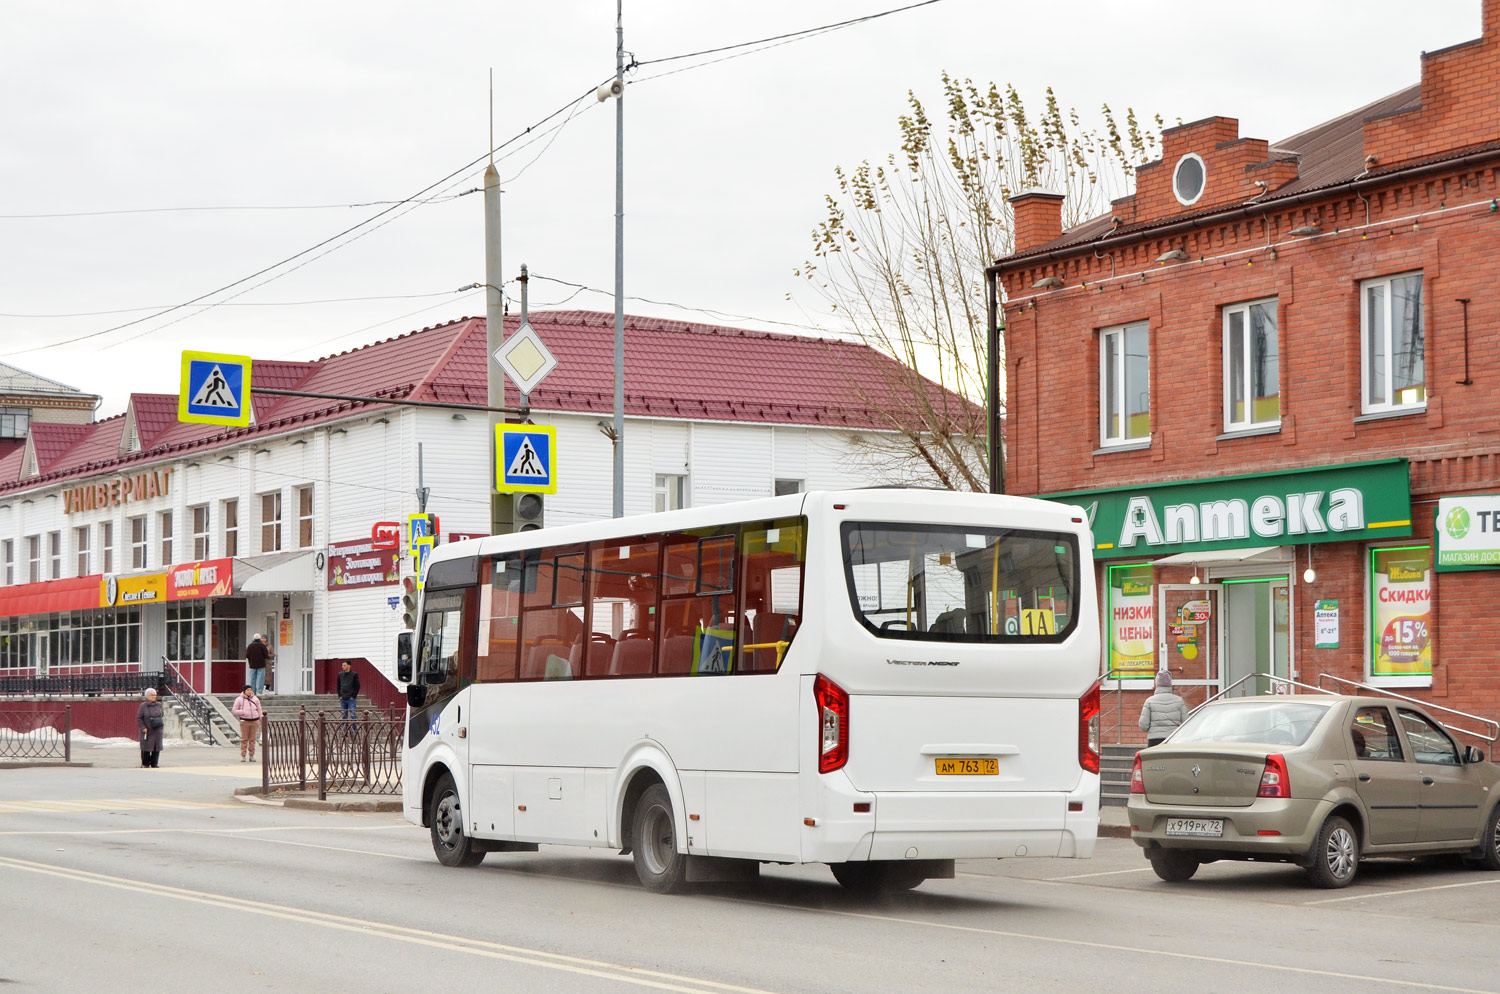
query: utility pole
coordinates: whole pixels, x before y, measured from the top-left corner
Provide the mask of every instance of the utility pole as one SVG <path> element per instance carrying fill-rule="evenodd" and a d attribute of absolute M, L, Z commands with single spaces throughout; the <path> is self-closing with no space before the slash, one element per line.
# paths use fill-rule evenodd
<path fill-rule="evenodd" d="M 527 265 L 523 263 L 520 268 L 519 282 L 521 289 L 521 310 L 520 319 L 521 327 L 526 327 L 528 323 L 528 298 L 529 278 Z M 522 412 L 522 421 L 529 421 L 529 392 L 520 392 L 519 406 Z"/>
<path fill-rule="evenodd" d="M 617 0 L 617 71 L 614 86 L 617 106 L 616 192 L 615 241 L 615 308 L 613 450 L 613 517 L 623 517 L 624 457 L 624 328 L 623 305 L 624 300 L 623 123 L 623 83 L 624 61 L 623 36 L 623 0 Z"/>
<path fill-rule="evenodd" d="M 493 357 L 503 341 L 503 310 L 501 288 L 503 281 L 501 259 L 501 212 L 499 179 L 491 150 L 491 160 L 484 174 L 486 319 L 487 329 L 486 363 L 488 407 L 495 408 L 504 407 L 504 381 L 501 369 Z M 509 496 L 494 493 L 493 479 L 490 489 L 491 509 L 490 534 L 501 534 L 510 530 L 509 517 L 501 503 Z M 495 450 L 496 425 L 502 420 L 501 415 L 492 410 L 490 414 L 487 446 L 489 474 L 494 474 L 498 456 Z M 490 112 L 490 144 L 493 151 L 493 70 L 491 71 Z"/>

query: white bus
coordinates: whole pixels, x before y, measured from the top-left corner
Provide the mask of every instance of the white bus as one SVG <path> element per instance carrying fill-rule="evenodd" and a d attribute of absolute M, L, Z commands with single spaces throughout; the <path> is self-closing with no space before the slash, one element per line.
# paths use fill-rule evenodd
<path fill-rule="evenodd" d="M 953 873 L 954 858 L 1090 857 L 1095 844 L 1098 810 L 1099 631 L 1088 530 L 1080 509 L 1025 498 L 903 489 L 798 494 L 463 541 L 437 548 L 429 559 L 416 632 L 400 635 L 397 675 L 410 683 L 403 788 L 404 817 L 429 828 L 436 855 L 445 866 L 473 866 L 493 851 L 535 851 L 539 843 L 603 847 L 629 853 L 645 888 L 668 893 L 691 881 L 753 878 L 762 863 L 828 863 L 840 884 L 855 890 L 905 889 Z"/>

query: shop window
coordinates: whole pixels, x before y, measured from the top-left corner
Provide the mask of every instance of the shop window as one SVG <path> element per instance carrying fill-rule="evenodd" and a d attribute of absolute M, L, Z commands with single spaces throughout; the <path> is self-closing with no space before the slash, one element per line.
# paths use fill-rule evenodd
<path fill-rule="evenodd" d="M 659 540 L 638 537 L 594 544 L 591 548 L 589 581 L 590 635 L 586 651 L 585 673 L 589 677 L 648 676 L 653 673 L 657 641 L 656 612 L 659 583 Z"/>
<path fill-rule="evenodd" d="M 238 525 L 238 500 L 231 499 L 223 501 L 223 511 L 222 515 L 224 534 L 224 547 L 223 556 L 228 557 L 239 556 L 238 541 L 239 530 Z"/>
<path fill-rule="evenodd" d="M 138 570 L 147 568 L 147 520 L 145 516 L 138 516 L 129 519 L 131 554 L 131 568 Z"/>
<path fill-rule="evenodd" d="M 160 550 L 161 555 L 160 564 L 164 567 L 170 565 L 175 561 L 173 557 L 173 514 L 170 510 L 159 514 Z"/>
<path fill-rule="evenodd" d="M 1150 440 L 1149 375 L 1149 327 L 1143 322 L 1103 330 L 1100 335 L 1100 401 L 1101 445 L 1106 446 L 1121 445 Z"/>
<path fill-rule="evenodd" d="M 199 661 L 208 659 L 207 628 L 206 610 L 203 601 L 173 604 L 168 606 L 166 625 L 166 657 L 169 662 L 188 661 Z"/>
<path fill-rule="evenodd" d="M 313 542 L 313 527 L 314 513 L 313 488 L 309 486 L 298 489 L 299 516 L 298 521 L 298 548 L 304 549 L 312 547 Z"/>
<path fill-rule="evenodd" d="M 282 547 L 282 496 L 279 490 L 260 495 L 261 553 L 268 553 L 280 551 Z"/>
<path fill-rule="evenodd" d="M 54 580 L 62 577 L 62 531 L 53 531 L 48 533 L 48 578 Z"/>
<path fill-rule="evenodd" d="M 86 526 L 74 528 L 74 547 L 76 558 L 76 575 L 82 577 L 90 574 L 90 528 Z"/>
<path fill-rule="evenodd" d="M 1431 679 L 1436 618 L 1431 608 L 1433 590 L 1431 546 L 1376 547 L 1369 550 L 1368 596 L 1370 627 L 1368 634 L 1368 667 L 1370 678 L 1392 685 L 1428 685 Z"/>
<path fill-rule="evenodd" d="M 3 543 L 3 578 L 5 585 L 13 585 L 15 581 L 15 544 L 13 539 L 5 539 Z"/>
<path fill-rule="evenodd" d="M 108 574 L 113 573 L 115 568 L 114 555 L 114 521 L 105 521 L 100 524 L 101 573 Z"/>
<path fill-rule="evenodd" d="M 1224 379 L 1224 425 L 1226 432 L 1278 425 L 1280 421 L 1279 392 L 1279 359 L 1277 313 L 1277 301 L 1273 299 L 1231 306 L 1224 309 L 1224 340 L 1223 357 Z"/>
<path fill-rule="evenodd" d="M 37 535 L 27 536 L 28 566 L 28 582 L 33 583 L 40 582 L 42 575 L 41 552 L 41 537 Z"/>
<path fill-rule="evenodd" d="M 1361 288 L 1362 356 L 1362 411 L 1368 414 L 1425 409 L 1425 340 L 1423 314 L 1423 278 L 1420 272 L 1362 282 Z"/>
<path fill-rule="evenodd" d="M 1154 625 L 1155 601 L 1154 574 L 1153 565 L 1147 564 L 1108 565 L 1104 608 L 1106 616 L 1107 642 L 1106 646 L 1107 678 L 1145 681 L 1148 687 L 1156 672 L 1156 641 Z"/>
<path fill-rule="evenodd" d="M 191 508 L 193 539 L 193 560 L 198 561 L 208 559 L 210 555 L 210 515 L 208 505 L 201 505 Z"/>
<path fill-rule="evenodd" d="M 655 474 L 655 510 L 659 512 L 679 509 L 685 506 L 685 491 L 686 477 L 682 475 L 666 474 Z"/>

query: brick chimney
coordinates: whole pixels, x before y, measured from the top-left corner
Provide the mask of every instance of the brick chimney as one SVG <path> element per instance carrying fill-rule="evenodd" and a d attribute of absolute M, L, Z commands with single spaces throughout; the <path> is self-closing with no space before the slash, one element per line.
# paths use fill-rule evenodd
<path fill-rule="evenodd" d="M 1062 234 L 1061 218 L 1064 195 L 1040 190 L 1030 190 L 1011 197 L 1009 201 L 1013 210 L 1014 253 L 1025 252 L 1054 240 Z"/>

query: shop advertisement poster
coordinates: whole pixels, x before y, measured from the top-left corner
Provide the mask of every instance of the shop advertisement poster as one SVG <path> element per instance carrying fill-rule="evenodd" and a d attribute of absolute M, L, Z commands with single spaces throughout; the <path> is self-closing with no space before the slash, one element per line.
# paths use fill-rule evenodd
<path fill-rule="evenodd" d="M 327 547 L 326 589 L 330 591 L 394 584 L 399 581 L 398 550 L 381 548 L 370 538 L 332 544 Z"/>
<path fill-rule="evenodd" d="M 1109 636 L 1108 657 L 1109 665 L 1121 679 L 1153 679 L 1157 668 L 1155 656 L 1156 646 L 1153 595 L 1154 590 L 1152 566 L 1147 565 L 1109 568 Z"/>
<path fill-rule="evenodd" d="M 1339 602 L 1335 599 L 1324 599 L 1316 601 L 1314 609 L 1315 648 L 1339 648 Z"/>
<path fill-rule="evenodd" d="M 1434 531 L 1437 547 L 1436 571 L 1500 569 L 1500 495 L 1476 495 L 1439 498 Z"/>
<path fill-rule="evenodd" d="M 1371 549 L 1371 559 L 1372 677 L 1430 675 L 1432 654 L 1431 581 L 1431 549 L 1422 547 L 1402 549 Z"/>

